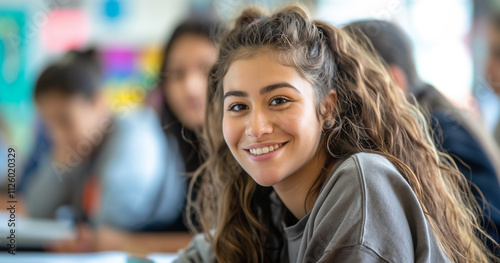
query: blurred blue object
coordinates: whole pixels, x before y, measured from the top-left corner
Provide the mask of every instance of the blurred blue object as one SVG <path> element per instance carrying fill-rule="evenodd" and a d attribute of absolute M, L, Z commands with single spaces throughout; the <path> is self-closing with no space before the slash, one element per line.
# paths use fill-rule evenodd
<path fill-rule="evenodd" d="M 105 13 L 108 18 L 113 19 L 118 18 L 121 12 L 121 1 L 115 0 L 108 0 L 106 1 L 105 2 Z"/>

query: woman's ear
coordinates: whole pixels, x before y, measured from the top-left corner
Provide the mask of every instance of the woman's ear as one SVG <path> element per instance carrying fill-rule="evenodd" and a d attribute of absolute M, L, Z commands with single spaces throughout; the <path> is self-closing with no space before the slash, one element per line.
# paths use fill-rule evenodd
<path fill-rule="evenodd" d="M 337 92 L 334 90 L 330 90 L 330 91 L 327 97 L 322 101 L 321 106 L 321 111 L 320 111 L 322 119 L 325 120 L 331 119 L 334 112 L 335 106 L 337 102 Z"/>

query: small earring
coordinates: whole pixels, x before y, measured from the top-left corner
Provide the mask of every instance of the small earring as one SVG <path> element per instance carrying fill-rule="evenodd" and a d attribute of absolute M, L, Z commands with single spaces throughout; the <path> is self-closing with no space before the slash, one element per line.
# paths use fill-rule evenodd
<path fill-rule="evenodd" d="M 324 126 L 328 129 L 331 128 L 332 124 L 332 121 L 328 120 L 324 122 Z"/>

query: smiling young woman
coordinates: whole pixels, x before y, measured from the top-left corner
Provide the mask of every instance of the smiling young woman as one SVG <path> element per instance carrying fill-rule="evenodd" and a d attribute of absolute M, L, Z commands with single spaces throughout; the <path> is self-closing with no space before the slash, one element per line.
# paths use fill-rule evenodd
<path fill-rule="evenodd" d="M 246 59 L 234 61 L 223 79 L 224 95 L 224 115 L 222 124 L 224 137 L 229 149 L 236 160 L 247 173 L 261 186 L 272 186 L 290 211 L 298 218 L 303 217 L 308 209 L 304 209 L 303 204 L 306 196 L 316 177 L 321 171 L 326 159 L 325 151 L 318 151 L 318 147 L 322 133 L 322 125 L 316 117 L 315 93 L 311 83 L 305 79 L 293 67 L 285 67 L 274 58 L 272 52 L 257 53 Z M 332 89 L 332 95 L 327 102 L 333 105 L 337 95 Z M 271 152 L 269 147 L 273 147 Z"/>
<path fill-rule="evenodd" d="M 346 32 L 319 21 L 312 21 L 301 7 L 288 6 L 267 17 L 256 9 L 246 9 L 237 20 L 235 27 L 222 41 L 217 62 L 210 72 L 205 130 L 207 159 L 196 175 L 202 182 L 196 202 L 190 206 L 197 211 L 204 235 L 197 236 L 190 247 L 180 252 L 177 262 L 468 262 L 487 262 L 491 256 L 483 243 L 473 234 L 477 231 L 484 232 L 476 221 L 477 205 L 466 182 L 449 156 L 436 150 L 422 113 L 394 84 L 380 61 L 372 56 L 367 48 L 359 45 Z"/>

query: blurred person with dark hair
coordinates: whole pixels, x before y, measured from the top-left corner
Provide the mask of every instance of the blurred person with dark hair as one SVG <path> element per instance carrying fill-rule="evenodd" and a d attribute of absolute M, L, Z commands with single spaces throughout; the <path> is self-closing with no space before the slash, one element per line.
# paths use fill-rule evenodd
<path fill-rule="evenodd" d="M 181 216 L 180 209 L 186 190 L 183 174 L 183 162 L 179 154 L 179 146 L 175 141 L 165 138 L 157 117 L 151 109 L 143 108 L 133 109 L 113 115 L 108 107 L 101 85 L 101 72 L 96 52 L 91 50 L 84 52 L 70 51 L 60 60 L 47 67 L 38 78 L 34 92 L 36 107 L 47 127 L 52 144 L 51 155 L 45 157 L 37 168 L 34 174 L 26 184 L 24 200 L 28 216 L 36 218 L 47 218 L 70 217 L 78 223 L 78 238 L 47 245 L 50 250 L 70 252 L 101 250 L 107 246 L 109 228 L 131 231 L 156 231 L 175 222 Z"/>
<path fill-rule="evenodd" d="M 200 146 L 199 140 L 205 121 L 205 116 L 208 75 L 210 69 L 216 61 L 217 55 L 216 43 L 219 41 L 223 28 L 209 16 L 204 16 L 193 19 L 188 19 L 179 24 L 164 47 L 163 57 L 160 74 L 158 81 L 158 92 L 162 98 L 159 109 L 163 127 L 168 138 L 175 138 L 179 143 L 187 174 L 191 174 L 200 166 L 203 160 L 199 150 Z"/>
<path fill-rule="evenodd" d="M 174 30 L 164 48 L 157 88 L 149 97 L 149 103 L 154 105 L 160 115 L 163 129 L 168 142 L 176 142 L 183 169 L 183 173 L 186 177 L 185 187 L 190 183 L 189 174 L 195 171 L 200 165 L 202 161 L 200 156 L 198 134 L 204 126 L 206 95 L 208 72 L 216 59 L 217 51 L 215 44 L 221 28 L 208 16 L 198 16 L 197 18 L 184 20 Z M 133 249 L 137 251 L 160 251 L 173 252 L 186 246 L 192 237 L 188 230 L 185 216 L 196 216 L 183 210 L 188 200 L 184 198 L 181 206 L 183 214 L 176 222 L 155 233 L 137 233 L 107 228 L 107 237 L 110 242 L 104 242 L 108 245 L 102 248 L 107 250 L 126 249 Z M 133 248 L 130 244 L 134 244 Z"/>
<path fill-rule="evenodd" d="M 398 26 L 389 22 L 378 20 L 366 20 L 349 24 L 346 29 L 368 48 L 372 47 L 384 62 L 390 74 L 398 85 L 402 89 L 410 96 L 414 96 L 423 109 L 432 115 L 431 122 L 435 132 L 435 141 L 443 150 L 451 155 L 462 174 L 474 184 L 472 191 L 484 209 L 483 226 L 496 241 L 500 241 L 500 237 L 497 231 L 500 227 L 500 187 L 499 180 L 500 172 L 499 153 L 491 137 L 482 130 L 479 123 L 476 123 L 462 111 L 452 105 L 437 89 L 421 80 L 417 73 L 413 55 L 413 50 L 408 37 Z M 487 202 L 483 203 L 482 194 Z M 492 251 L 499 255 L 500 251 Z"/>
<path fill-rule="evenodd" d="M 216 60 L 217 52 L 216 43 L 220 34 L 221 27 L 209 17 L 199 17 L 195 19 L 188 19 L 180 23 L 172 33 L 164 48 L 157 88 L 150 97 L 151 101 L 157 99 L 156 103 L 152 102 L 158 110 L 166 136 L 175 138 L 179 143 L 187 174 L 193 172 L 200 166 L 202 159 L 200 155 L 198 138 L 204 126 L 208 72 Z"/>
<path fill-rule="evenodd" d="M 487 31 L 487 36 L 488 52 L 486 65 L 487 75 L 487 79 L 492 90 L 500 97 L 500 11 L 497 12 L 493 13 L 489 16 Z M 498 145 L 500 146 L 500 121 L 498 121 L 494 133 L 494 137 Z"/>

